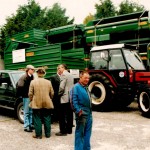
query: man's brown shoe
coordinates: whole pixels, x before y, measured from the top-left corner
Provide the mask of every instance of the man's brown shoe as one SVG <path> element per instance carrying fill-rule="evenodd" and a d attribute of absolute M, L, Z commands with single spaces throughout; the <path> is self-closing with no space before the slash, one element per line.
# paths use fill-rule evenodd
<path fill-rule="evenodd" d="M 42 136 L 39 136 L 33 135 L 33 138 L 42 139 Z"/>

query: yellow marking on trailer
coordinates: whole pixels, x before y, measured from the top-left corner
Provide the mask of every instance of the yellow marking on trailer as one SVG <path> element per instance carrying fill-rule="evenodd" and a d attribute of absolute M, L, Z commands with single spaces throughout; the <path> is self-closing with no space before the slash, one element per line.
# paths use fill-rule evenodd
<path fill-rule="evenodd" d="M 25 56 L 29 57 L 30 56 L 34 56 L 34 52 L 29 52 L 25 54 L 27 55 Z"/>
<path fill-rule="evenodd" d="M 11 38 L 11 41 L 15 41 L 15 38 Z"/>
<path fill-rule="evenodd" d="M 87 33 L 94 33 L 94 30 L 88 30 Z"/>
<path fill-rule="evenodd" d="M 141 60 L 147 60 L 147 58 L 148 57 L 145 56 L 141 57 Z"/>
<path fill-rule="evenodd" d="M 141 22 L 139 22 L 140 27 L 141 26 L 146 25 L 149 23 L 145 21 Z"/>
<path fill-rule="evenodd" d="M 24 37 L 24 38 L 28 38 L 29 36 L 29 34 L 25 34 Z"/>

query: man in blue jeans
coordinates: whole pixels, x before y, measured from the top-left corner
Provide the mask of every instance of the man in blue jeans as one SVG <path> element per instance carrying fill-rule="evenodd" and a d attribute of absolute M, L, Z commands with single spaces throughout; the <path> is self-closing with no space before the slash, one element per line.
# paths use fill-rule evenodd
<path fill-rule="evenodd" d="M 90 144 L 90 140 L 92 128 L 92 116 L 91 101 L 89 92 L 87 88 L 87 85 L 89 81 L 89 76 L 88 72 L 84 71 L 80 73 L 80 78 L 79 82 L 75 84 L 70 93 L 70 97 L 71 103 L 75 113 L 76 117 L 76 122 L 75 139 L 75 150 L 90 150 L 91 148 Z"/>
<path fill-rule="evenodd" d="M 27 65 L 26 68 L 26 72 L 19 80 L 17 84 L 17 91 L 18 89 L 17 94 L 18 92 L 19 96 L 22 96 L 23 100 L 24 117 L 24 131 L 27 132 L 32 132 L 33 128 L 32 114 L 32 110 L 29 106 L 30 101 L 29 98 L 28 93 L 31 80 L 33 80 L 33 74 L 35 69 L 34 66 L 30 65 Z"/>

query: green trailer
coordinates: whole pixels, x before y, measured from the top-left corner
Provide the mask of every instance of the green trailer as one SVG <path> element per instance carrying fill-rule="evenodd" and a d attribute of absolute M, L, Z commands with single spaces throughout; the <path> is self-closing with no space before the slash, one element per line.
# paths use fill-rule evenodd
<path fill-rule="evenodd" d="M 46 32 L 46 31 L 38 29 L 34 29 L 30 30 L 27 31 L 23 32 L 22 32 L 15 34 L 10 37 L 7 37 L 6 41 L 6 45 L 10 43 L 8 42 L 15 41 L 20 41 L 28 43 L 32 43 L 36 44 L 40 46 L 40 45 L 44 45 L 47 44 L 48 41 L 44 38 L 44 36 Z"/>
<path fill-rule="evenodd" d="M 58 64 L 64 63 L 67 64 L 69 69 L 79 69 L 81 70 L 85 68 L 84 57 L 84 53 L 83 48 L 72 49 L 66 50 L 62 50 L 62 46 L 60 43 L 56 44 L 48 44 L 41 46 L 34 45 L 33 43 L 28 43 L 16 41 L 12 41 L 12 45 L 11 43 L 5 50 L 4 56 L 5 68 L 5 69 L 10 70 L 14 70 L 23 69 L 27 66 L 25 65 L 31 64 L 35 66 L 36 68 L 41 67 L 45 67 L 47 68 L 47 72 L 46 77 L 47 78 L 56 73 L 56 69 Z"/>
<path fill-rule="evenodd" d="M 91 47 L 89 49 L 93 46 L 96 45 L 105 45 L 121 43 L 132 45 L 136 46 L 139 53 L 141 53 L 144 59 L 143 60 L 145 61 L 145 65 L 147 63 L 145 59 L 146 57 L 142 54 L 146 53 L 147 56 L 147 47 L 150 42 L 150 13 L 149 11 L 145 11 L 143 12 L 139 12 L 122 15 L 118 16 L 112 17 L 96 20 L 91 21 L 86 25 L 85 30 L 86 44 Z M 150 57 L 148 57 L 149 58 L 150 60 Z"/>
<path fill-rule="evenodd" d="M 5 49 L 4 54 L 5 69 L 17 69 L 24 68 L 28 64 L 32 64 L 36 67 L 44 66 L 48 66 L 47 77 L 55 73 L 57 65 L 61 63 L 66 63 L 70 69 L 83 69 L 87 67 L 91 47 L 98 45 L 106 45 L 113 44 L 122 43 L 130 45 L 133 45 L 137 47 L 137 51 L 141 54 L 141 57 L 147 66 L 150 58 L 150 49 L 148 45 L 150 42 L 150 15 L 148 10 L 143 12 L 139 12 L 128 14 L 112 17 L 96 20 L 91 21 L 85 25 L 77 25 L 73 24 L 51 29 L 46 31 L 35 29 L 17 34 L 12 36 L 11 38 L 7 39 L 7 44 Z M 14 62 L 13 53 L 18 50 L 22 50 L 24 55 L 24 60 L 21 62 Z"/>

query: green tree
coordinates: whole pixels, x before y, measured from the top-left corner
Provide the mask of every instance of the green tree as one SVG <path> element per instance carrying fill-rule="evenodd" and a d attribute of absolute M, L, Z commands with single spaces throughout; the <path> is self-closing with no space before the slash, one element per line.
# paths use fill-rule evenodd
<path fill-rule="evenodd" d="M 39 18 L 43 16 L 44 16 L 44 15 L 43 11 L 39 5 L 40 4 L 35 3 L 35 1 L 33 0 L 29 0 L 27 5 L 19 6 L 18 10 L 15 12 L 17 12 L 15 16 L 13 13 L 13 15 L 7 18 L 6 19 L 6 24 L 4 26 L 5 34 L 6 36 L 10 36 L 16 33 L 24 31 L 29 30 L 32 28 L 39 28 L 39 25 L 36 23 Z"/>
<path fill-rule="evenodd" d="M 101 19 L 107 17 L 115 16 L 116 12 L 115 6 L 114 5 L 111 0 L 100 0 L 100 3 L 99 1 L 100 4 L 95 4 L 96 11 L 95 18 L 97 19 Z"/>
<path fill-rule="evenodd" d="M 139 5 L 136 3 L 128 0 L 124 0 L 124 1 L 120 3 L 119 8 L 119 10 L 117 14 L 120 15 L 130 13 L 141 11 L 145 10 L 144 9 L 144 6 L 143 5 Z"/>
<path fill-rule="evenodd" d="M 57 3 L 54 4 L 50 10 L 48 7 L 42 9 L 39 4 L 34 1 L 36 0 L 28 0 L 28 4 L 27 5 L 19 6 L 18 10 L 15 12 L 17 12 L 15 16 L 14 14 L 10 17 L 6 18 L 6 23 L 4 26 L 4 31 L 6 36 L 10 36 L 19 32 L 21 32 L 29 30 L 34 28 L 46 30 L 51 28 L 58 27 L 64 25 L 72 24 L 74 20 L 74 19 L 69 20 L 69 17 L 65 16 L 66 9 L 62 9 L 60 5 Z"/>
<path fill-rule="evenodd" d="M 3 26 L 0 31 L 0 54 L 3 59 L 3 55 L 4 56 L 3 52 L 5 45 L 5 36 Z"/>
<path fill-rule="evenodd" d="M 56 28 L 57 27 L 66 25 L 73 24 L 74 20 L 74 18 L 70 20 L 69 21 L 69 17 L 65 16 L 66 10 L 67 9 L 62 9 L 58 3 L 55 3 L 52 8 L 53 9 L 46 9 L 45 14 L 45 16 L 43 20 L 41 21 L 44 23 L 43 26 L 44 29 Z"/>
<path fill-rule="evenodd" d="M 93 16 L 90 12 L 89 15 L 86 17 L 85 18 L 83 22 L 83 24 L 87 24 L 90 20 L 91 21 L 95 19 L 94 14 Z"/>
<path fill-rule="evenodd" d="M 16 15 L 12 14 L 11 16 L 6 18 L 6 23 L 1 29 L 2 36 L 3 40 L 1 40 L 0 46 L 3 51 L 5 47 L 4 45 L 6 36 L 7 37 L 11 37 L 14 34 L 25 31 L 30 30 L 34 28 L 46 30 L 56 27 L 62 26 L 64 25 L 73 24 L 74 20 L 74 18 L 72 19 L 68 19 L 70 18 L 65 15 L 66 11 L 66 9 L 61 8 L 61 6 L 57 3 L 55 3 L 52 7 L 52 8 L 45 7 L 43 10 L 40 5 L 33 0 L 28 0 L 28 4 L 27 5 L 19 6 L 19 7 L 16 12 Z"/>

